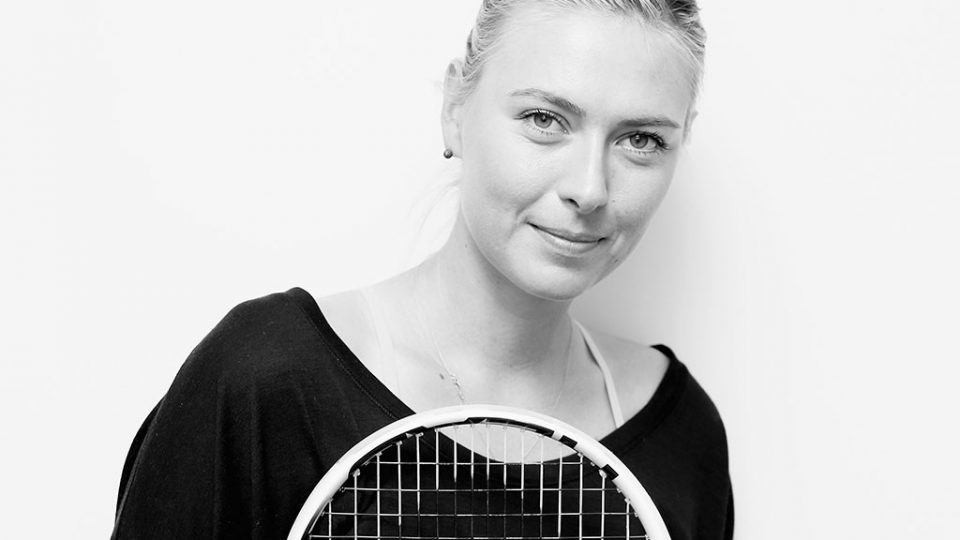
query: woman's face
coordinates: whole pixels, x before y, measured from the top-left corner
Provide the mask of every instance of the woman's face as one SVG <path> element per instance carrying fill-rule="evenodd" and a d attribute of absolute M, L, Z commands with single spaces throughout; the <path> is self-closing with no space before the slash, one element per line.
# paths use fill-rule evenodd
<path fill-rule="evenodd" d="M 513 15 L 496 50 L 488 60 L 478 84 L 463 104 L 445 105 L 444 130 L 447 144 L 462 158 L 461 218 L 481 257 L 522 290 L 545 299 L 562 300 L 574 298 L 613 270 L 633 249 L 668 188 L 687 127 L 691 102 L 684 65 L 675 45 L 666 36 L 634 19 L 579 9 L 556 10 L 518 9 Z"/>

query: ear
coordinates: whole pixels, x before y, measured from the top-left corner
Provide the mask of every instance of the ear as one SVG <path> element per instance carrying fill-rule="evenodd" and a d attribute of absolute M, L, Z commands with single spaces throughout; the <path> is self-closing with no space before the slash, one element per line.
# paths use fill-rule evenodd
<path fill-rule="evenodd" d="M 461 120 L 463 105 L 458 98 L 463 84 L 462 75 L 462 61 L 454 60 L 448 65 L 445 76 L 443 104 L 441 114 L 441 122 L 443 141 L 446 149 L 450 149 L 454 156 L 462 157 L 461 131 Z"/>
<path fill-rule="evenodd" d="M 684 122 L 683 133 L 683 142 L 686 143 L 690 138 L 692 127 L 693 124 L 698 115 L 698 112 L 692 104 L 689 109 Z"/>

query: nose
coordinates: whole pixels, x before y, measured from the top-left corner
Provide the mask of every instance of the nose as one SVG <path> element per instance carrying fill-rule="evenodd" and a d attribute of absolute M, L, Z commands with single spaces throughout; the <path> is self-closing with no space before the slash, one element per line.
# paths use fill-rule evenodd
<path fill-rule="evenodd" d="M 589 144 L 584 144 L 581 152 L 576 152 L 573 158 L 573 162 L 557 187 L 557 192 L 564 203 L 573 206 L 579 214 L 587 215 L 606 205 L 608 201 L 608 166 L 605 145 L 600 141 Z"/>

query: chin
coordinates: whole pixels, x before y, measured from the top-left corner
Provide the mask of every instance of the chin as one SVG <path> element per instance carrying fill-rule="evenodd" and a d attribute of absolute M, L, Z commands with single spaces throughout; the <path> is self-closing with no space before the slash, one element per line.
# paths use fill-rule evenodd
<path fill-rule="evenodd" d="M 561 302 L 568 302 L 575 299 L 588 290 L 597 281 L 594 275 L 581 271 L 575 271 L 568 268 L 546 266 L 548 267 L 532 268 L 528 267 L 522 268 L 512 276 L 508 276 L 514 285 L 528 294 L 546 300 Z"/>

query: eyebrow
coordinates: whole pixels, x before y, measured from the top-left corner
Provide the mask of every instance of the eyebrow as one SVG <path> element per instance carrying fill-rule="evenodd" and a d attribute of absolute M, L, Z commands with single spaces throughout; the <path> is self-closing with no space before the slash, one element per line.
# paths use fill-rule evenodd
<path fill-rule="evenodd" d="M 582 117 L 586 117 L 586 112 L 580 107 L 567 99 L 537 88 L 526 88 L 511 92 L 509 96 L 516 97 L 533 97 L 538 98 Z M 655 115 L 653 116 L 645 116 L 633 118 L 623 121 L 621 124 L 635 126 L 652 126 L 676 128 L 680 127 L 678 123 L 668 117 Z"/>
<path fill-rule="evenodd" d="M 513 91 L 510 95 L 516 97 L 535 97 L 551 103 L 556 106 L 567 110 L 581 116 L 586 116 L 585 111 L 580 107 L 574 103 L 564 98 L 543 90 L 535 88 L 529 88 Z"/>

